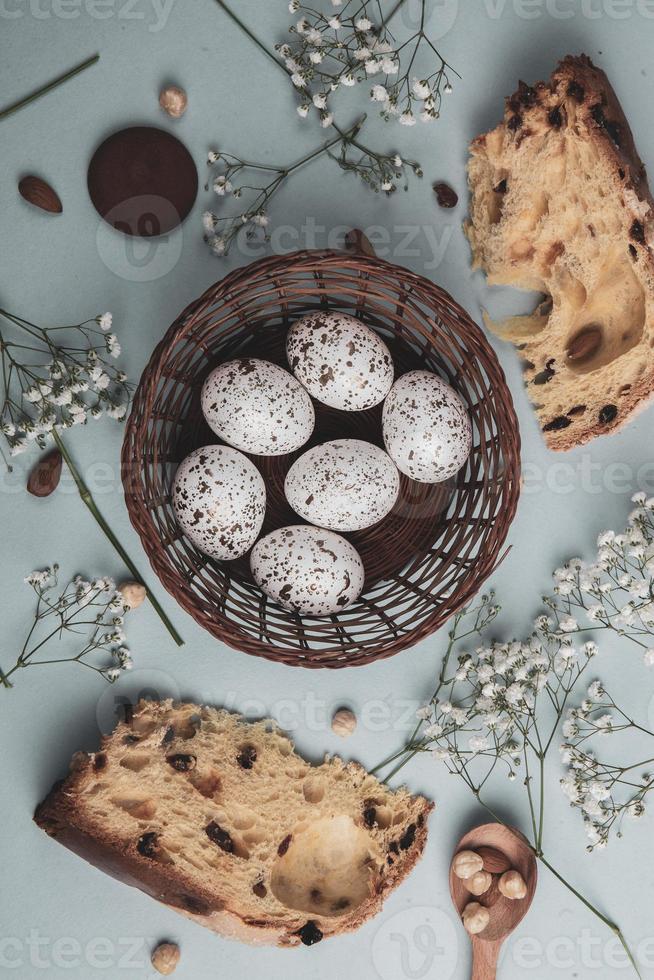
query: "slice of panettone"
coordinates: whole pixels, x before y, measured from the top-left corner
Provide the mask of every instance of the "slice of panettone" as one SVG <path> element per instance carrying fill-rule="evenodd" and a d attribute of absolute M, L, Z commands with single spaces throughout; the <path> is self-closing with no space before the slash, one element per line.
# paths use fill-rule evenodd
<path fill-rule="evenodd" d="M 476 266 L 485 270 L 490 284 L 507 284 L 544 294 L 534 313 L 488 324 L 501 338 L 513 341 L 523 357 L 526 384 L 548 447 L 563 451 L 619 428 L 651 398 L 654 387 L 654 204 L 627 120 L 606 75 L 584 55 L 565 57 L 548 81 L 531 86 L 522 83 L 506 104 L 504 121 L 495 129 L 472 142 L 469 169 L 471 212 L 466 228 Z"/>
<path fill-rule="evenodd" d="M 424 850 L 431 802 L 401 789 L 393 793 L 357 764 L 330 757 L 322 765 L 312 766 L 297 755 L 290 740 L 271 722 L 248 723 L 226 710 L 168 702 L 142 702 L 129 721 L 121 722 L 96 753 L 76 753 L 69 774 L 36 810 L 35 820 L 47 833 L 111 875 L 142 890 L 218 933 L 254 944 L 311 945 L 323 938 L 354 930 L 378 912 L 386 895 L 406 877 Z"/>

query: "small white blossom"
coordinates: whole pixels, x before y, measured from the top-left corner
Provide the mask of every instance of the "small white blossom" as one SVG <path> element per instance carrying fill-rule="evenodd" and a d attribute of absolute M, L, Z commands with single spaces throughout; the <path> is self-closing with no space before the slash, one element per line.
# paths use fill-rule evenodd
<path fill-rule="evenodd" d="M 113 315 L 109 312 L 105 312 L 97 317 L 96 319 L 99 326 L 102 331 L 106 332 L 110 330 L 112 326 L 113 320 Z"/>

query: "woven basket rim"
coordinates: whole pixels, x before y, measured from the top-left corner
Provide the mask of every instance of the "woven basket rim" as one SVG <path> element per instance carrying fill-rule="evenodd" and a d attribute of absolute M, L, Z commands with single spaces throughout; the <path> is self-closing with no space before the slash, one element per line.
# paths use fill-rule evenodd
<path fill-rule="evenodd" d="M 510 391 L 496 355 L 482 331 L 465 310 L 449 294 L 425 277 L 381 258 L 330 249 L 300 250 L 287 255 L 262 257 L 236 269 L 211 286 L 181 311 L 152 352 L 140 380 L 127 423 L 122 452 L 122 476 L 128 513 L 154 571 L 166 589 L 197 622 L 230 647 L 282 663 L 295 663 L 307 667 L 335 667 L 364 665 L 387 657 L 414 645 L 437 630 L 481 589 L 483 584 L 511 550 L 504 543 L 516 511 L 520 492 L 520 433 Z M 201 311 L 225 302 L 229 295 L 235 305 L 239 295 L 247 296 L 248 282 L 264 273 L 271 282 L 276 275 L 280 280 L 290 267 L 312 275 L 316 280 L 333 269 L 358 273 L 360 281 L 401 280 L 403 293 L 410 297 L 413 288 L 430 297 L 437 308 L 434 317 L 448 316 L 456 325 L 458 335 L 483 356 L 483 371 L 492 371 L 494 406 L 499 405 L 505 422 L 498 432 L 503 469 L 498 492 L 502 505 L 497 519 L 493 523 L 490 546 L 474 560 L 479 564 L 478 574 L 465 573 L 450 597 L 433 601 L 434 610 L 409 630 L 394 629 L 387 623 L 387 635 L 359 658 L 346 652 L 342 635 L 329 647 L 323 646 L 314 657 L 311 650 L 299 657 L 294 641 L 284 645 L 281 625 L 276 621 L 277 611 L 269 602 L 271 620 L 259 641 L 244 636 L 216 601 L 212 616 L 207 614 L 190 584 L 190 579 L 172 565 L 145 497 L 142 479 L 145 446 L 157 391 L 163 379 L 167 356 L 190 330 Z M 313 620 L 306 618 L 303 627 L 310 637 L 325 630 L 327 619 Z M 283 285 L 273 284 L 279 308 L 284 308 Z M 209 563 L 205 558 L 196 568 L 196 581 Z M 254 622 L 260 613 L 253 603 L 251 616 Z M 347 636 L 347 616 L 345 612 L 343 630 Z M 474 539 L 465 546 L 474 547 Z"/>

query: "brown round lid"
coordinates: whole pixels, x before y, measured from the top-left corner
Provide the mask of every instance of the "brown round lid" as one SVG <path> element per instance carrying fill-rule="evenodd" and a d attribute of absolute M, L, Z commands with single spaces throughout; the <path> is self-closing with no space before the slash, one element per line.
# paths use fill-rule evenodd
<path fill-rule="evenodd" d="M 158 128 L 139 126 L 121 130 L 108 137 L 96 150 L 90 163 L 87 178 L 90 197 L 97 211 L 110 225 L 128 235 L 143 237 L 154 237 L 168 232 L 179 225 L 186 217 L 194 204 L 198 187 L 197 169 L 188 150 L 175 136 Z"/>

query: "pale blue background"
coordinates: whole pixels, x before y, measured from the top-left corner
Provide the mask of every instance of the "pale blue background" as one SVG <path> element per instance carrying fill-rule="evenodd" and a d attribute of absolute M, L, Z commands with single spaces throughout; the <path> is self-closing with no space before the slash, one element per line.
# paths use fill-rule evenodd
<path fill-rule="evenodd" d="M 126 253 L 125 240 L 101 227 L 86 194 L 85 171 L 92 150 L 106 134 L 128 123 L 156 123 L 177 132 L 191 149 L 203 177 L 205 150 L 213 145 L 256 159 L 294 159 L 321 138 L 297 119 L 285 79 L 237 30 L 211 0 L 175 0 L 164 25 L 148 0 L 110 3 L 91 16 L 92 6 L 6 0 L 0 6 L 1 97 L 5 104 L 99 49 L 99 65 L 37 104 L 0 123 L 1 304 L 35 321 L 66 321 L 112 310 L 130 375 L 136 380 L 153 347 L 178 312 L 224 272 L 249 258 L 236 252 L 227 262 L 211 258 L 201 241 L 200 216 L 209 196 L 201 192 L 190 220 L 144 262 L 146 283 L 125 278 L 142 260 Z M 415 761 L 405 775 L 411 786 L 437 799 L 426 856 L 407 883 L 391 897 L 380 917 L 355 934 L 295 952 L 251 950 L 218 938 L 102 875 L 50 841 L 31 822 L 31 812 L 78 747 L 93 749 L 115 693 L 89 672 L 63 667 L 20 675 L 14 691 L 0 694 L 3 732 L 0 931 L 6 956 L 22 960 L 15 968 L 0 967 L 8 976 L 89 978 L 149 976 L 146 953 L 152 941 L 169 936 L 182 944 L 181 978 L 339 978 L 464 978 L 469 974 L 467 942 L 450 909 L 446 867 L 459 835 L 479 817 L 464 789 L 427 758 Z M 464 167 L 468 140 L 499 118 L 502 97 L 518 80 L 547 77 L 559 55 L 585 50 L 609 71 L 630 120 L 645 162 L 654 163 L 652 47 L 654 4 L 594 0 L 587 3 L 466 2 L 435 3 L 432 24 L 444 52 L 462 75 L 438 125 L 405 131 L 374 122 L 370 139 L 422 160 L 426 176 L 422 184 L 389 200 L 371 194 L 325 159 L 303 172 L 274 206 L 273 220 L 297 229 L 308 215 L 327 230 L 302 244 L 326 245 L 326 231 L 341 226 L 383 226 L 391 230 L 391 258 L 435 279 L 477 317 L 489 294 L 480 276 L 472 276 L 460 224 L 465 214 Z M 131 686 L 153 684 L 171 693 L 279 716 L 312 759 L 338 749 L 372 766 L 405 736 L 398 717 L 431 693 L 443 643 L 441 636 L 367 670 L 309 673 L 249 658 L 215 642 L 163 593 L 163 602 L 187 641 L 177 652 L 148 606 L 135 613 L 128 627 L 137 669 Z M 505 609 L 500 631 L 525 634 L 555 564 L 574 553 L 589 554 L 598 531 L 623 523 L 639 481 L 653 492 L 652 411 L 642 415 L 624 432 L 561 458 L 547 454 L 527 403 L 514 351 L 497 343 L 520 417 L 527 485 L 509 538 L 514 550 L 493 580 Z M 122 575 L 120 563 L 68 484 L 46 502 L 29 498 L 22 490 L 29 459 L 22 457 L 13 476 L 2 475 L 2 663 L 12 664 L 33 606 L 22 578 L 31 569 L 57 559 L 66 575 L 78 572 Z M 580 821 L 560 797 L 558 760 L 550 772 L 547 847 L 557 864 L 624 926 L 634 946 L 653 934 L 651 822 L 646 818 L 603 855 L 587 856 Z M 533 910 L 507 951 L 502 977 L 610 978 L 632 975 L 600 950 L 611 936 L 544 872 Z M 73 449 L 95 487 L 104 512 L 144 569 L 147 563 L 128 520 L 117 478 L 122 428 L 104 422 L 74 433 Z M 601 668 L 640 719 L 647 716 L 654 675 L 646 672 L 634 651 L 608 643 L 603 647 Z M 64 214 L 52 219 L 25 204 L 15 191 L 18 178 L 31 171 L 48 178 L 63 198 Z M 288 18 L 284 0 L 234 0 L 243 16 L 270 40 L 281 40 Z M 167 121 L 156 106 L 159 87 L 170 79 L 187 88 L 191 107 L 180 122 Z M 559 966 L 538 952 L 520 966 L 518 941 L 546 944 L 558 936 L 575 943 L 585 936 L 593 958 L 556 946 Z M 368 719 L 347 744 L 332 735 L 326 718 L 343 701 Z M 415 928 L 430 916 L 441 950 L 430 966 L 415 947 Z M 448 179 L 463 197 L 456 212 L 438 210 L 429 187 L 434 179 Z M 520 787 L 499 786 L 494 800 L 517 824 L 525 820 Z M 59 939 L 88 943 L 103 937 L 115 944 L 104 968 Z M 418 229 L 410 254 L 399 249 L 405 226 Z M 493 309 L 518 309 L 521 301 L 513 295 L 493 299 Z M 27 946 L 32 929 L 44 941 L 38 959 Z M 433 259 L 433 234 L 447 246 L 437 267 Z M 398 935 L 406 936 L 408 959 L 400 965 Z M 380 700 L 388 705 L 396 725 L 380 719 Z M 339 110 L 341 122 L 355 117 L 353 102 Z M 127 939 L 135 938 L 136 953 L 130 960 Z"/>

